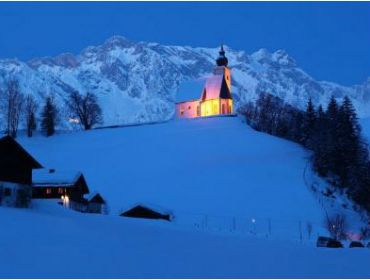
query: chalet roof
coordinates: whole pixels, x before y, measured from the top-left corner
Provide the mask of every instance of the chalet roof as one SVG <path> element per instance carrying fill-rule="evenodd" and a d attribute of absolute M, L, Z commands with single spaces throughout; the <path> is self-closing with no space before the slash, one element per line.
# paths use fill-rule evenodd
<path fill-rule="evenodd" d="M 144 202 L 140 202 L 142 203 L 137 203 L 132 205 L 125 210 L 120 213 L 123 213 L 128 212 L 133 209 L 144 208 L 164 215 L 167 214 L 172 214 L 172 212 L 170 210 L 160 206 L 150 203 Z"/>
<path fill-rule="evenodd" d="M 93 192 L 90 194 L 86 195 L 86 199 L 90 202 L 97 203 L 105 204 L 106 202 L 101 195 L 97 192 Z"/>
<path fill-rule="evenodd" d="M 44 186 L 53 187 L 73 187 L 77 181 L 82 175 L 82 173 L 78 171 L 70 171 L 62 170 L 64 171 L 45 169 L 39 169 L 37 170 L 33 170 L 32 175 L 32 183 L 33 187 L 46 187 Z"/>
<path fill-rule="evenodd" d="M 203 89 L 205 80 L 203 79 L 197 79 L 195 80 L 191 80 L 182 82 L 176 94 L 176 102 L 182 102 L 195 100 L 199 100 L 201 96 Z"/>
<path fill-rule="evenodd" d="M 29 166 L 31 169 L 42 168 L 42 165 L 33 158 L 16 140 L 9 136 L 4 137 L 0 138 L 0 165 L 9 165 L 16 164 L 16 165 L 20 164 Z"/>

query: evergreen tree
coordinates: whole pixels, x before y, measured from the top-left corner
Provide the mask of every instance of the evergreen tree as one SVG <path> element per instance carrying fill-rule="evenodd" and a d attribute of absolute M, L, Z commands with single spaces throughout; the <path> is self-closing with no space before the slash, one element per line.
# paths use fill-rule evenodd
<path fill-rule="evenodd" d="M 324 111 L 322 106 L 320 105 L 317 111 L 317 120 L 315 124 L 315 132 L 312 138 L 313 139 L 312 144 L 313 142 L 312 149 L 314 153 L 313 160 L 313 164 L 316 171 L 322 176 L 327 177 L 329 170 L 329 156 L 327 152 L 328 144 L 328 122 L 326 113 Z"/>
<path fill-rule="evenodd" d="M 308 101 L 304 119 L 302 129 L 302 144 L 308 148 L 312 148 L 313 146 L 313 139 L 315 131 L 316 117 L 316 113 L 311 99 L 310 97 Z"/>
<path fill-rule="evenodd" d="M 55 127 L 57 123 L 58 118 L 58 111 L 56 106 L 52 97 L 48 96 L 46 99 L 41 115 L 41 128 L 43 132 L 44 132 L 46 136 L 50 136 L 54 134 L 55 132 Z"/>

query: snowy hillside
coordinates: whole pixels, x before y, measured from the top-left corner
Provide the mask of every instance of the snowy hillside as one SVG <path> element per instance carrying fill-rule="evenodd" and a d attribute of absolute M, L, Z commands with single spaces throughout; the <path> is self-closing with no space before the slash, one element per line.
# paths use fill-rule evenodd
<path fill-rule="evenodd" d="M 32 138 L 20 137 L 19 141 L 41 163 L 48 168 L 80 170 L 84 173 L 91 190 L 97 190 L 108 200 L 111 215 L 82 214 L 58 206 L 55 201 L 34 200 L 32 209 L 14 209 L 0 207 L 1 230 L 0 235 L 0 277 L 123 278 L 179 278 L 183 277 L 208 278 L 317 278 L 370 277 L 370 269 L 367 262 L 370 256 L 370 249 L 330 249 L 316 248 L 314 243 L 318 234 L 327 234 L 322 225 L 324 214 L 323 206 L 307 185 L 307 153 L 296 144 L 252 130 L 237 117 L 220 117 L 190 120 L 178 120 L 160 124 L 64 133 L 49 138 L 38 136 Z M 160 206 L 171 211 L 175 217 L 173 222 L 141 220 L 119 217 L 120 209 L 124 209 L 138 202 L 142 202 Z M 352 211 L 346 210 L 354 230 L 358 230 L 358 217 Z M 306 229 L 307 223 L 312 223 L 313 233 L 309 236 Z M 338 207 L 326 207 L 329 214 Z"/>
<path fill-rule="evenodd" d="M 113 215 L 118 215 L 119 211 L 139 202 L 148 203 L 171 209 L 181 225 L 192 225 L 213 227 L 228 231 L 236 228 L 241 231 L 257 229 L 260 234 L 267 234 L 271 225 L 279 238 L 283 234 L 284 239 L 298 239 L 298 229 L 300 222 L 304 228 L 307 222 L 314 224 L 316 233 L 321 232 L 324 215 L 324 211 L 305 181 L 304 174 L 307 163 L 307 153 L 299 146 L 284 140 L 254 131 L 236 117 L 187 120 L 177 120 L 161 124 L 97 130 L 64 134 L 49 138 L 41 136 L 30 138 L 20 138 L 21 143 L 45 166 L 49 168 L 79 170 L 83 172 L 91 189 L 99 191 L 108 201 Z M 358 218 L 351 217 L 356 227 Z"/>
<path fill-rule="evenodd" d="M 27 62 L 16 60 L 0 60 L 0 88 L 4 88 L 6 81 L 15 78 L 19 80 L 24 94 L 31 93 L 39 99 L 48 94 L 54 94 L 61 105 L 68 94 L 74 90 L 96 93 L 103 108 L 105 125 L 129 123 L 136 123 L 166 120 L 172 117 L 174 112 L 174 97 L 181 82 L 201 77 L 210 73 L 214 66 L 214 61 L 218 54 L 218 48 L 197 48 L 185 46 L 167 46 L 154 43 L 134 42 L 122 37 L 117 36 L 109 39 L 102 45 L 87 48 L 77 55 L 69 54 L 62 54 L 56 57 L 36 58 Z M 346 87 L 332 83 L 316 81 L 297 66 L 296 62 L 285 51 L 281 50 L 271 53 L 264 48 L 248 56 L 245 52 L 226 48 L 226 54 L 229 59 L 229 65 L 232 69 L 233 91 L 236 106 L 254 99 L 261 92 L 269 92 L 280 97 L 290 103 L 301 108 L 305 105 L 309 96 L 316 103 L 326 104 L 331 94 L 340 99 L 345 95 L 350 96 L 361 116 L 370 116 L 370 79 L 362 85 Z M 68 117 L 64 112 L 63 118 L 67 121 Z"/>

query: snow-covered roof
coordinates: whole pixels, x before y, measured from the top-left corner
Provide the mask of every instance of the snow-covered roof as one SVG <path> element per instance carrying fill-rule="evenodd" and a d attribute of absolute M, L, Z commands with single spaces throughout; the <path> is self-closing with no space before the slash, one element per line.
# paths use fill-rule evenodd
<path fill-rule="evenodd" d="M 51 187 L 55 186 L 72 187 L 80 177 L 82 173 L 78 171 L 65 170 L 59 171 L 60 170 L 40 169 L 36 169 L 38 170 L 33 170 L 32 175 L 32 185 L 35 187 L 43 187 L 47 185 L 47 186 Z"/>
<path fill-rule="evenodd" d="M 176 95 L 176 102 L 180 102 L 189 101 L 193 100 L 200 99 L 204 86 L 205 81 L 203 80 L 205 79 L 195 79 L 197 80 L 193 80 L 185 81 L 181 83 Z"/>
<path fill-rule="evenodd" d="M 85 198 L 90 202 L 97 196 L 99 197 L 100 195 L 100 197 L 104 204 L 105 202 L 105 200 L 99 192 L 95 191 L 94 191 L 90 193 L 86 195 L 85 194 Z"/>
<path fill-rule="evenodd" d="M 126 212 L 137 207 L 141 207 L 149 209 L 161 214 L 166 214 L 171 215 L 172 213 L 172 211 L 161 206 L 159 206 L 155 204 L 144 202 L 140 202 L 142 203 L 137 203 L 133 204 L 129 207 L 128 207 L 123 210 L 121 210 L 122 214 L 124 212 Z"/>
<path fill-rule="evenodd" d="M 206 99 L 213 99 L 220 98 L 221 88 L 223 80 L 223 75 L 212 75 L 214 76 L 210 76 L 206 81 L 205 90 L 206 88 Z"/>

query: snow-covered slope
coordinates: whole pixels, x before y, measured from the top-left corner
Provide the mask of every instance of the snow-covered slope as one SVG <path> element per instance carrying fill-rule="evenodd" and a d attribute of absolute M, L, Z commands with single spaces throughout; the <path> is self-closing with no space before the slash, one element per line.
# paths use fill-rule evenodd
<path fill-rule="evenodd" d="M 174 98 L 180 83 L 209 74 L 213 69 L 219 48 L 197 48 L 185 46 L 167 46 L 154 43 L 134 42 L 122 37 L 116 36 L 109 39 L 103 45 L 87 48 L 77 55 L 69 54 L 62 54 L 56 57 L 37 58 L 27 62 L 16 60 L 0 60 L 0 88 L 4 88 L 6 81 L 12 78 L 19 79 L 24 94 L 31 93 L 40 99 L 47 94 L 54 94 L 61 106 L 68 93 L 74 90 L 83 92 L 90 91 L 96 93 L 103 108 L 105 125 L 147 122 L 170 119 L 174 112 Z M 229 64 L 232 69 L 233 91 L 236 106 L 256 98 L 260 92 L 269 92 L 282 98 L 293 105 L 303 108 L 309 96 L 316 103 L 326 104 L 332 94 L 340 100 L 344 95 L 350 96 L 361 116 L 370 116 L 370 79 L 362 85 L 346 87 L 333 83 L 316 81 L 297 66 L 296 62 L 285 51 L 281 50 L 271 53 L 264 48 L 248 56 L 245 52 L 226 48 Z M 64 112 L 61 119 L 69 119 Z"/>
<path fill-rule="evenodd" d="M 270 234 L 271 226 L 275 237 L 298 240 L 300 224 L 303 232 L 307 223 L 313 224 L 315 233 L 322 232 L 324 211 L 306 184 L 304 176 L 307 153 L 299 146 L 284 140 L 254 131 L 235 117 L 202 119 L 170 121 L 166 123 L 111 129 L 102 129 L 85 132 L 68 133 L 49 138 L 38 136 L 30 139 L 20 138 L 21 143 L 45 166 L 50 168 L 80 170 L 84 173 L 91 189 L 99 191 L 108 201 L 113 215 L 118 215 L 119 211 L 139 202 L 154 204 L 169 209 L 173 212 L 179 224 L 228 231 L 256 231 L 260 234 Z"/>
<path fill-rule="evenodd" d="M 20 143 L 46 167 L 60 169 L 78 169 L 83 171 L 91 189 L 99 191 L 107 200 L 111 209 L 110 215 L 81 214 L 61 207 L 55 201 L 35 200 L 31 209 L 13 209 L 0 207 L 0 277 L 72 278 L 184 278 L 343 278 L 370 277 L 368 262 L 370 249 L 330 249 L 316 248 L 314 243 L 318 234 L 326 233 L 322 226 L 324 211 L 306 183 L 306 151 L 293 143 L 254 131 L 236 117 L 220 117 L 203 119 L 170 121 L 161 124 L 65 133 L 48 138 L 41 136 L 31 138 L 19 137 Z M 175 216 L 174 222 L 150 221 L 118 217 L 119 210 L 138 202 L 150 203 L 170 210 Z M 308 236 L 306 228 L 308 221 L 313 227 L 312 237 Z"/>

